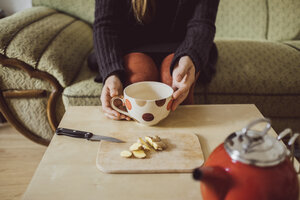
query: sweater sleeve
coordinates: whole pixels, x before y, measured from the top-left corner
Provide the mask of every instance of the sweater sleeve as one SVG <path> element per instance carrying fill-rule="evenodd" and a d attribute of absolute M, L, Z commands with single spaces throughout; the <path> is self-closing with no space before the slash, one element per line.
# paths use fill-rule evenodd
<path fill-rule="evenodd" d="M 100 74 L 102 77 L 103 82 L 105 82 L 106 78 L 112 74 L 117 74 L 121 77 L 123 73 L 124 75 L 123 56 L 122 49 L 120 45 L 120 31 L 122 23 L 122 15 L 119 9 L 121 2 L 118 0 L 96 0 L 95 5 L 95 19 L 93 29 L 95 55 L 99 69 Z"/>
<path fill-rule="evenodd" d="M 174 67 L 180 58 L 181 57 L 187 55 L 191 58 L 195 66 L 195 71 L 210 77 L 209 73 L 210 69 L 207 69 L 206 63 L 207 64 L 210 51 L 213 46 L 213 42 L 216 30 L 215 25 L 215 21 L 218 7 L 219 3 L 219 0 L 197 0 L 197 4 L 195 8 L 194 12 L 191 18 L 187 24 L 187 30 L 184 39 L 175 52 L 175 54 L 171 64 L 171 74 Z"/>

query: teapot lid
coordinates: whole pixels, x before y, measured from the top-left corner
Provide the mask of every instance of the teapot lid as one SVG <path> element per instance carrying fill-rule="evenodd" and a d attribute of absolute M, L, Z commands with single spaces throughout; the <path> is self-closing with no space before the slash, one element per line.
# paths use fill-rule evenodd
<path fill-rule="evenodd" d="M 227 152 L 232 159 L 247 164 L 249 164 L 261 167 L 265 167 L 274 166 L 282 162 L 286 157 L 288 153 L 286 148 L 283 144 L 278 141 L 273 137 L 267 134 L 271 127 L 271 123 L 269 119 L 262 118 L 264 119 L 259 119 L 252 122 L 246 127 L 241 130 L 231 134 L 226 139 L 224 143 L 224 147 Z M 266 128 L 262 131 L 250 130 L 251 127 L 262 122 L 266 122 L 267 124 Z"/>

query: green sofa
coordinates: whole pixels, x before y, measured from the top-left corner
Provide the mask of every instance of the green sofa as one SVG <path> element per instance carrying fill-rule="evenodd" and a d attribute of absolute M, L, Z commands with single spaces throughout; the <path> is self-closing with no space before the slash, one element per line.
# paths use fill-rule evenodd
<path fill-rule="evenodd" d="M 25 136 L 41 144 L 48 144 L 67 106 L 79 106 L 100 105 L 99 97 L 103 85 L 93 81 L 96 74 L 87 68 L 87 57 L 93 48 L 92 27 L 94 16 L 94 0 L 32 0 L 33 7 L 0 20 L 0 105 L 1 111 L 10 123 L 16 127 Z M 273 122 L 273 127 L 277 132 L 289 126 L 295 131 L 300 131 L 300 0 L 221 0 L 216 23 L 217 31 L 215 41 L 219 51 L 219 57 L 217 63 L 217 72 L 210 85 L 204 86 L 197 83 L 195 91 L 195 103 L 200 104 L 255 104 L 265 116 L 271 118 Z"/>

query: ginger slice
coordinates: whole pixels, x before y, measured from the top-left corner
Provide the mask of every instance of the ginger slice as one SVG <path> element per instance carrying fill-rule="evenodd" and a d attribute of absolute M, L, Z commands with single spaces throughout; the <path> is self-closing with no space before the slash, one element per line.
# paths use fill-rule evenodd
<path fill-rule="evenodd" d="M 151 148 L 148 147 L 150 146 L 142 145 L 143 149 L 146 151 L 151 151 Z"/>
<path fill-rule="evenodd" d="M 132 156 L 132 152 L 125 150 L 121 152 L 120 155 L 122 157 L 126 158 L 130 158 Z"/>
<path fill-rule="evenodd" d="M 129 151 L 133 151 L 140 150 L 142 149 L 142 144 L 138 143 L 135 143 L 131 145 L 129 149 L 131 150 Z"/>
<path fill-rule="evenodd" d="M 145 140 L 148 142 L 150 142 L 148 143 L 152 145 L 152 142 L 160 142 L 161 140 L 162 139 L 158 136 L 145 136 Z"/>
<path fill-rule="evenodd" d="M 152 136 L 145 136 L 146 141 L 156 150 L 162 151 L 163 150 L 167 148 L 166 144 L 162 142 L 160 137 L 158 136 L 150 137 Z"/>
<path fill-rule="evenodd" d="M 153 140 L 151 136 L 145 136 L 145 140 L 152 146 L 153 146 Z"/>
<path fill-rule="evenodd" d="M 153 138 L 152 136 L 152 141 L 155 142 L 160 142 L 161 140 L 162 139 L 158 136 L 156 134 Z"/>
<path fill-rule="evenodd" d="M 132 151 L 133 155 L 137 158 L 145 158 L 146 156 L 145 152 L 142 150 L 136 150 Z"/>
<path fill-rule="evenodd" d="M 157 150 L 161 151 L 165 149 L 166 149 L 167 145 L 166 147 L 166 144 L 161 141 L 159 142 L 153 142 L 153 146 L 155 150 Z"/>
<path fill-rule="evenodd" d="M 143 149 L 146 150 L 150 151 L 151 149 L 151 148 L 143 139 L 139 137 L 139 141 L 142 145 Z"/>

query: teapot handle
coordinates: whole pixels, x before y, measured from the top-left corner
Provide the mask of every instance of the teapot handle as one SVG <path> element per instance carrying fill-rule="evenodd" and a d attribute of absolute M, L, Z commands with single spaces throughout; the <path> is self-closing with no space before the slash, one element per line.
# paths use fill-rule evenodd
<path fill-rule="evenodd" d="M 264 137 L 270 129 L 271 127 L 271 121 L 268 119 L 264 118 L 260 118 L 252 122 L 242 129 L 242 134 L 247 140 L 247 144 L 246 142 L 243 146 L 243 148 L 245 152 L 250 152 L 255 146 L 259 145 L 264 142 Z M 263 122 L 267 123 L 267 124 L 264 130 L 260 132 L 261 131 L 256 131 L 254 132 L 258 135 L 249 135 L 248 133 L 250 129 L 251 128 L 255 125 L 259 123 L 263 123 Z"/>
<path fill-rule="evenodd" d="M 294 166 L 294 164 L 295 154 L 295 146 L 294 144 L 296 140 L 300 135 L 299 133 L 293 133 L 291 129 L 289 128 L 287 128 L 278 135 L 277 140 L 279 141 L 281 140 L 288 135 L 290 136 L 290 138 L 288 142 L 289 149 L 290 153 L 289 158 L 290 156 L 290 160 Z M 295 165 L 294 168 L 295 166 L 295 172 L 296 170 L 297 174 L 300 174 L 300 164 L 298 169 L 296 169 Z"/>
<path fill-rule="evenodd" d="M 262 118 L 258 119 L 254 121 L 253 121 L 244 128 L 243 127 L 242 132 L 245 136 L 250 137 L 248 134 L 247 136 L 247 134 L 250 129 L 250 128 L 259 123 L 263 123 L 263 122 L 267 123 L 266 127 L 265 128 L 262 132 L 259 133 L 261 133 L 261 137 L 262 137 L 267 134 L 267 133 L 270 129 L 271 127 L 271 123 L 270 119 L 265 118 Z"/>

